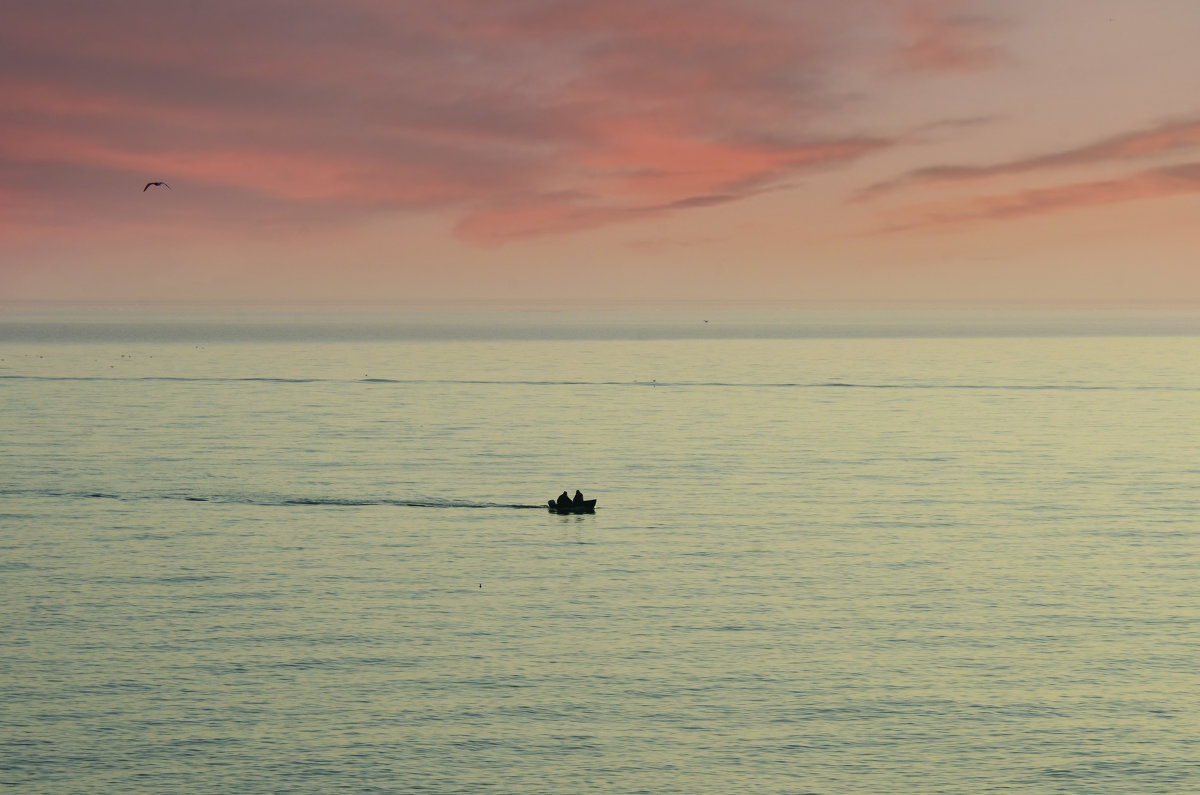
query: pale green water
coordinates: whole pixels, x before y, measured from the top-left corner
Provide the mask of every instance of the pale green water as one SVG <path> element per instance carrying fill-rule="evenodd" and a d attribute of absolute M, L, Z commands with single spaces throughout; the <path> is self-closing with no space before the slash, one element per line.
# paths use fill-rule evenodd
<path fill-rule="evenodd" d="M 0 343 L 0 782 L 27 792 L 1033 792 L 1177 793 L 1200 790 L 1197 652 L 1200 648 L 1200 409 L 1199 338 L 1063 338 L 591 340 L 326 343 Z M 565 488 L 600 498 L 595 516 L 557 517 L 536 507 Z"/>

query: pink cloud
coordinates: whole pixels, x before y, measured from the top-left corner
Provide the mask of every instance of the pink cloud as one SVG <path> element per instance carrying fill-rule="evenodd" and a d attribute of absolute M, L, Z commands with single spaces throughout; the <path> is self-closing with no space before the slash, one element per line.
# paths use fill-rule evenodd
<path fill-rule="evenodd" d="M 868 139 L 834 141 L 792 142 L 740 140 L 718 140 L 695 137 L 693 131 L 672 129 L 657 121 L 645 119 L 620 119 L 601 125 L 603 147 L 592 147 L 578 155 L 578 163 L 598 174 L 607 175 L 607 193 L 638 199 L 654 199 L 666 201 L 688 195 L 755 186 L 783 174 L 806 167 L 848 161 L 886 145 L 884 141 Z"/>
<path fill-rule="evenodd" d="M 466 215 L 456 227 L 456 233 L 464 239 L 481 244 L 497 244 L 516 238 L 581 230 L 620 222 L 666 215 L 682 210 L 719 205 L 741 200 L 747 194 L 722 194 L 696 195 L 657 204 L 625 205 L 589 203 L 585 197 L 567 194 L 551 194 L 516 198 L 483 206 Z"/>
<path fill-rule="evenodd" d="M 904 214 L 908 217 L 885 230 L 891 232 L 952 225 L 978 221 L 1006 220 L 1118 203 L 1171 197 L 1179 195 L 1200 193 L 1200 162 L 1193 162 L 1141 172 L 1114 179 L 1090 181 L 984 197 L 911 209 Z"/>
<path fill-rule="evenodd" d="M 1004 60 L 1003 52 L 997 43 L 998 20 L 971 12 L 970 4 L 961 0 L 911 0 L 901 16 L 900 30 L 903 42 L 899 55 L 902 66 L 909 70 L 941 72 L 970 72 L 994 66 Z"/>
<path fill-rule="evenodd" d="M 671 152 L 657 150 L 666 143 L 651 132 L 648 139 L 636 136 L 632 146 L 581 159 L 595 173 L 577 183 L 595 188 L 586 193 L 570 192 L 488 202 L 467 214 L 455 230 L 460 237 L 479 243 L 496 243 L 530 235 L 566 232 L 733 202 L 762 192 L 781 175 L 805 169 L 842 164 L 887 145 L 870 139 L 821 142 L 784 147 L 763 144 L 758 146 L 671 139 Z M 612 140 L 629 141 L 621 135 Z"/>
<path fill-rule="evenodd" d="M 1020 159 L 985 165 L 946 165 L 930 166 L 911 171 L 897 178 L 870 186 L 859 195 L 858 200 L 871 199 L 900 188 L 942 183 L 958 183 L 989 178 L 1024 174 L 1078 166 L 1091 166 L 1188 151 L 1200 145 L 1200 121 L 1183 119 L 1125 133 L 1085 145 Z"/>
<path fill-rule="evenodd" d="M 847 38 L 864 24 L 889 26 L 894 6 L 881 0 L 851 0 L 838 4 L 760 0 L 734 4 L 716 0 L 610 0 L 515 0 L 503 3 L 446 0 L 436 3 L 392 3 L 370 0 L 179 4 L 134 0 L 112 6 L 84 2 L 15 0 L 0 36 L 0 87 L 9 103 L 0 120 L 0 185 L 63 209 L 96 197 L 98 174 L 120 175 L 134 185 L 145 179 L 179 179 L 201 195 L 242 195 L 245 221 L 254 224 L 253 196 L 264 198 L 264 213 L 312 217 L 314 206 L 339 218 L 348 212 L 440 209 L 457 214 L 459 235 L 487 242 L 686 211 L 714 196 L 731 202 L 815 169 L 843 166 L 892 144 L 856 131 L 816 135 L 824 114 L 842 100 L 828 85 L 828 74 L 843 63 Z M 915 67 L 944 69 L 983 65 L 988 28 L 956 2 L 909 5 L 900 55 Z M 221 216 L 223 207 L 196 205 L 193 214 Z"/>

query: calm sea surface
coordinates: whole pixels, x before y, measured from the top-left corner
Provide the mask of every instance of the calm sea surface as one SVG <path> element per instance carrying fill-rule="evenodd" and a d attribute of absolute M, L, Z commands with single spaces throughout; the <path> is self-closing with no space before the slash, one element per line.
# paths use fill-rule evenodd
<path fill-rule="evenodd" d="M 86 342 L 52 330 L 0 336 L 0 780 L 13 791 L 46 793 L 389 792 L 1185 793 L 1200 788 L 1200 336 L 804 336 L 712 332 L 619 339 L 586 331 L 543 341 L 501 332 L 502 339 L 263 339 L 124 332 Z M 576 487 L 600 501 L 594 516 L 551 516 L 544 501 Z"/>

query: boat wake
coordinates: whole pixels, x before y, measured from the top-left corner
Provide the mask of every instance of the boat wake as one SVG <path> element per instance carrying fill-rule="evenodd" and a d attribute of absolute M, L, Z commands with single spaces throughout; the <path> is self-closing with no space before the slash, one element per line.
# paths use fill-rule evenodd
<path fill-rule="evenodd" d="M 89 499 L 127 502 L 157 500 L 163 500 L 238 505 L 293 507 L 353 507 L 386 506 L 416 508 L 505 509 L 546 509 L 544 504 L 535 504 L 422 497 L 408 498 L 379 497 L 375 498 L 312 497 L 281 495 L 184 493 L 120 494 L 99 491 L 83 492 L 69 492 L 45 490 L 0 490 L 0 495 L 65 499 Z"/>

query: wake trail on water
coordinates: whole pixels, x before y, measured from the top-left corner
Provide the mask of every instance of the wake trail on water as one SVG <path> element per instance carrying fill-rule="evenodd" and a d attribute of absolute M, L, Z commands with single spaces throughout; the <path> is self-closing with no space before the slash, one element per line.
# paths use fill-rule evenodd
<path fill-rule="evenodd" d="M 160 500 L 239 505 L 291 507 L 351 507 L 384 506 L 419 508 L 501 509 L 545 509 L 545 504 L 533 504 L 420 497 L 416 498 L 364 498 L 308 497 L 277 495 L 235 495 L 172 493 L 142 494 L 119 494 L 97 491 L 83 491 L 77 492 L 42 490 L 3 490 L 0 495 L 70 499 L 88 499 L 109 500 L 126 502 Z"/>

